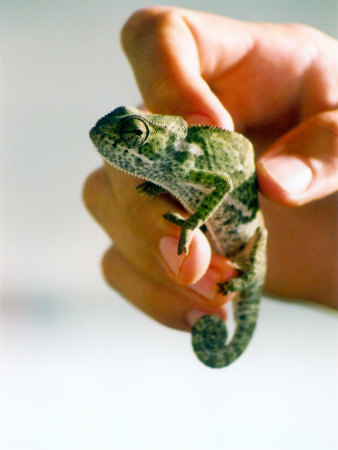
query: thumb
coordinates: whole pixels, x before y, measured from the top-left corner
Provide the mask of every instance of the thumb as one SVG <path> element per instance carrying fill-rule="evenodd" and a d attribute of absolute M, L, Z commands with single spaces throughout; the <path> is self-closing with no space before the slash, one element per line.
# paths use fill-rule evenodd
<path fill-rule="evenodd" d="M 321 113 L 310 118 L 278 140 L 268 151 L 259 158 L 257 165 L 258 182 L 263 195 L 278 203 L 290 206 L 299 206 L 324 197 L 338 190 L 338 109 Z"/>

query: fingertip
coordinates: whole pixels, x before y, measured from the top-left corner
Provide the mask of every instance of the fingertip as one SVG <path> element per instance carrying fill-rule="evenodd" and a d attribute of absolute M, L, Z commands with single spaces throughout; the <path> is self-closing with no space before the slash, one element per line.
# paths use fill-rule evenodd
<path fill-rule="evenodd" d="M 88 210 L 90 211 L 95 203 L 98 190 L 104 182 L 105 178 L 102 166 L 88 175 L 83 184 L 81 193 L 83 202 Z"/>
<path fill-rule="evenodd" d="M 210 244 L 203 232 L 197 229 L 195 232 L 189 248 L 189 252 L 182 265 L 180 273 L 181 280 L 183 280 L 186 285 L 194 283 L 200 279 L 206 272 L 209 266 L 211 258 L 211 249 Z"/>
<path fill-rule="evenodd" d="M 333 193 L 338 189 L 338 111 L 331 111 L 322 113 L 307 120 L 285 135 L 278 141 L 264 154 L 260 158 L 257 163 L 257 172 L 259 187 L 263 195 L 278 203 L 290 206 L 299 206 L 324 197 Z"/>
<path fill-rule="evenodd" d="M 162 237 L 159 243 L 159 250 L 169 275 L 178 283 L 183 285 L 187 285 L 195 283 L 204 275 L 208 268 L 211 257 L 211 250 L 210 245 L 206 237 L 200 230 L 196 230 L 191 241 L 188 254 L 177 255 L 177 251 L 179 239 L 176 237 L 168 236 Z"/>
<path fill-rule="evenodd" d="M 159 246 L 159 250 L 167 269 L 172 276 L 178 276 L 183 263 L 186 256 L 184 253 L 179 255 L 177 251 L 179 240 L 178 238 L 171 236 L 165 236 L 160 239 Z"/>
<path fill-rule="evenodd" d="M 295 206 L 304 202 L 307 190 L 312 182 L 313 176 L 311 168 L 301 157 L 294 155 L 290 155 L 281 153 L 275 157 L 261 161 L 257 165 L 257 171 L 260 191 L 268 198 L 280 203 L 291 206 Z"/>

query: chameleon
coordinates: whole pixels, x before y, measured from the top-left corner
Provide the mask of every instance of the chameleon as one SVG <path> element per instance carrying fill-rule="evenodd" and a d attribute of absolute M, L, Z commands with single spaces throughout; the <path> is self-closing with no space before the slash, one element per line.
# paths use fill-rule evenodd
<path fill-rule="evenodd" d="M 265 277 L 267 232 L 259 205 L 253 146 L 249 140 L 240 133 L 206 125 L 189 126 L 181 116 L 152 114 L 133 107 L 121 106 L 102 117 L 90 131 L 90 137 L 99 153 L 106 162 L 127 173 L 146 180 L 136 188 L 152 197 L 166 193 L 172 195 L 190 215 L 185 219 L 179 214 L 169 210 L 163 217 L 180 228 L 178 254 L 187 253 L 194 231 L 199 228 L 206 232 L 214 251 L 230 259 L 237 271 L 236 275 L 225 283 L 218 283 L 221 294 L 236 293 L 232 301 L 236 326 L 232 337 L 228 339 L 226 325 L 219 316 L 212 314 L 202 315 L 192 327 L 192 347 L 198 359 L 208 367 L 221 368 L 229 365 L 243 353 L 251 339 L 257 322 L 261 292 Z"/>

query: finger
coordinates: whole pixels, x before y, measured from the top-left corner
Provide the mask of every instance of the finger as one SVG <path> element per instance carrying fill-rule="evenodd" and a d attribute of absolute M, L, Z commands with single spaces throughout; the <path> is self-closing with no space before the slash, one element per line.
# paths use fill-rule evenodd
<path fill-rule="evenodd" d="M 177 255 L 178 238 L 179 231 L 175 227 L 162 219 L 163 211 L 176 207 L 167 199 L 150 199 L 136 192 L 134 183 L 139 184 L 134 178 L 108 167 L 108 172 L 113 180 L 114 191 L 104 170 L 100 169 L 89 177 L 84 187 L 84 199 L 88 209 L 113 240 L 115 244 L 123 254 L 137 269 L 156 281 L 170 286 L 174 284 L 189 285 L 189 289 L 201 296 L 203 301 L 221 303 L 228 299 L 217 293 L 217 283 L 226 281 L 237 273 L 230 261 L 217 255 L 211 257 L 210 265 L 210 247 L 204 235 L 198 230 L 191 244 L 188 255 L 182 257 Z M 124 197 L 126 201 L 121 200 L 120 196 Z"/>
<path fill-rule="evenodd" d="M 227 111 L 210 88 L 208 84 L 200 75 L 200 61 L 195 39 L 182 13 L 183 10 L 164 7 L 155 7 L 137 11 L 128 21 L 122 29 L 121 38 L 123 46 L 133 67 L 135 76 L 148 109 L 152 112 L 181 115 L 191 124 L 213 124 L 228 129 L 233 129 L 232 119 Z"/>
<path fill-rule="evenodd" d="M 138 214 L 138 202 L 133 208 L 132 203 L 132 199 L 135 189 L 136 179 L 130 177 L 126 177 L 125 187 L 122 192 L 118 190 L 119 183 L 117 183 L 117 190 L 113 192 L 111 184 L 109 180 L 105 169 L 101 168 L 89 176 L 86 181 L 84 186 L 83 193 L 84 201 L 87 208 L 95 219 L 103 228 L 116 245 L 123 253 L 127 259 L 131 260 L 134 265 L 146 273 L 151 273 L 155 279 L 160 279 L 166 276 L 163 265 L 156 262 L 154 255 L 151 254 L 150 247 L 147 247 L 148 236 L 143 236 L 141 223 L 138 218 L 142 219 Z M 139 199 L 140 208 L 142 208 L 142 202 L 146 199 L 141 195 Z M 120 196 L 127 199 L 125 203 L 116 199 Z M 122 209 L 118 204 L 122 203 Z M 129 212 L 127 205 L 130 205 Z"/>
<path fill-rule="evenodd" d="M 299 206 L 326 196 L 338 190 L 338 110 L 320 113 L 306 121 L 277 141 L 268 152 L 261 156 L 257 164 L 257 170 L 260 188 L 261 192 L 267 197 L 279 203 L 290 206 Z"/>
<path fill-rule="evenodd" d="M 239 130 L 256 128 L 268 122 L 270 127 L 282 133 L 298 122 L 322 111 L 334 109 L 337 99 L 337 42 L 319 31 L 302 25 L 288 24 L 251 23 L 238 21 L 210 14 L 173 7 L 153 7 L 139 10 L 128 20 L 121 33 L 122 43 L 134 70 L 135 76 L 146 105 L 151 112 L 181 115 L 190 123 L 211 123 L 231 130 L 231 116 Z"/>
<path fill-rule="evenodd" d="M 141 265 L 136 260 L 134 251 L 136 239 L 140 250 L 152 256 L 152 260 L 147 268 L 147 274 L 153 270 L 154 262 L 153 258 L 157 259 L 157 265 L 165 269 L 167 274 L 179 284 L 190 284 L 195 282 L 203 276 L 209 265 L 211 254 L 210 246 L 204 235 L 198 229 L 194 234 L 188 254 L 178 255 L 177 250 L 180 229 L 163 219 L 163 215 L 169 210 L 175 210 L 181 214 L 185 214 L 178 204 L 173 202 L 168 196 L 153 197 L 137 192 L 136 187 L 143 181 L 130 176 L 106 164 L 105 171 L 118 207 L 114 210 L 116 216 L 113 221 L 105 222 L 109 228 L 110 233 L 116 233 L 117 229 L 120 236 L 115 236 L 114 240 L 122 251 L 128 251 L 127 257 L 137 266 Z M 128 242 L 134 242 L 132 248 Z M 127 229 L 128 236 L 124 236 Z"/>
<path fill-rule="evenodd" d="M 160 283 L 153 280 L 137 270 L 116 248 L 112 247 L 106 253 L 102 261 L 103 272 L 107 283 L 119 292 L 138 308 L 154 319 L 168 326 L 183 330 L 190 330 L 193 321 L 198 315 L 209 314 L 216 314 L 225 320 L 226 314 L 224 307 L 202 305 L 202 309 L 199 297 L 189 294 L 187 297 L 182 290 L 172 287 L 164 286 Z"/>

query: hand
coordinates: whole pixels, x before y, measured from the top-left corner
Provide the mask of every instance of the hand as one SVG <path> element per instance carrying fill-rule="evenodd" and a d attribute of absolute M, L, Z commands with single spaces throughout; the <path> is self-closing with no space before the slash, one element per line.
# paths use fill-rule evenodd
<path fill-rule="evenodd" d="M 337 286 L 333 268 L 337 267 L 336 216 L 336 198 L 332 194 L 338 186 L 338 114 L 336 109 L 338 101 L 338 43 L 320 32 L 305 26 L 244 23 L 212 15 L 174 8 L 157 7 L 139 11 L 130 18 L 122 32 L 122 42 L 133 67 L 146 107 L 153 113 L 182 115 L 189 123 L 206 123 L 228 128 L 234 127 L 252 139 L 259 157 L 257 168 L 261 192 L 270 200 L 262 199 L 262 207 L 269 232 L 268 256 L 269 262 L 266 289 L 269 294 L 310 300 L 337 307 Z M 172 200 L 163 196 L 153 199 L 140 195 L 134 188 L 141 182 L 108 166 L 90 175 L 85 185 L 84 198 L 88 208 L 114 241 L 114 247 L 107 252 L 103 261 L 103 269 L 108 282 L 142 310 L 164 324 L 186 330 L 202 313 L 215 313 L 225 318 L 223 305 L 229 298 L 216 293 L 216 281 L 226 281 L 235 274 L 235 270 L 227 259 L 211 253 L 209 244 L 201 231 L 195 233 L 188 255 L 177 256 L 178 230 L 161 218 L 166 211 L 173 210 L 184 216 L 184 211 Z"/>
<path fill-rule="evenodd" d="M 234 120 L 236 130 L 248 135 L 255 133 L 272 142 L 281 136 L 259 161 L 258 168 L 262 193 L 283 204 L 297 206 L 325 196 L 335 191 L 338 186 L 337 138 L 338 130 L 338 88 L 338 42 L 314 29 L 301 25 L 283 25 L 246 23 L 212 15 L 175 8 L 158 7 L 138 11 L 127 23 L 122 32 L 122 41 L 133 68 L 147 108 L 152 112 L 182 115 L 190 123 L 209 123 L 230 129 Z"/>

